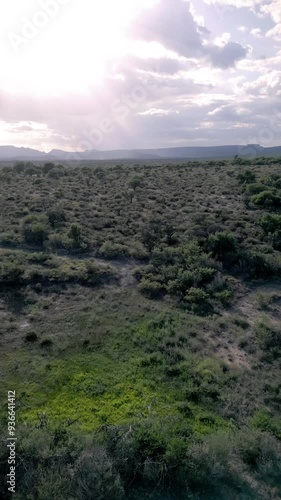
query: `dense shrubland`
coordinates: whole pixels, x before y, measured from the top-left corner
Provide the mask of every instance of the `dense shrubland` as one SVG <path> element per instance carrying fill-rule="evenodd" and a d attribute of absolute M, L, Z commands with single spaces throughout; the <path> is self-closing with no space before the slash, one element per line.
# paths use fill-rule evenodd
<path fill-rule="evenodd" d="M 1 214 L 0 253 L 0 332 L 3 404 L 0 414 L 1 431 L 6 438 L 6 390 L 17 389 L 18 439 L 17 492 L 14 498 L 36 500 L 61 499 L 214 499 L 277 498 L 281 497 L 280 466 L 281 345 L 280 326 L 281 302 L 280 284 L 281 264 L 281 184 L 280 159 L 243 159 L 237 157 L 233 161 L 185 162 L 178 164 L 118 164 L 38 165 L 24 162 L 0 167 Z M 1 478 L 5 477 L 6 451 L 4 446 L 0 458 Z M 6 484 L 2 479 L 0 496 L 8 499 Z"/>

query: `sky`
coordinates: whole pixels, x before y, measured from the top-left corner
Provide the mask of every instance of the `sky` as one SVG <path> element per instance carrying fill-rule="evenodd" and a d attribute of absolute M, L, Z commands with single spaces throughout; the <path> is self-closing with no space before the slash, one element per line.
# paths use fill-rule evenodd
<path fill-rule="evenodd" d="M 0 0 L 0 144 L 29 147 L 48 152 L 53 149 L 71 151 L 148 148 L 183 146 L 211 146 L 229 144 L 259 144 L 265 147 L 281 145 L 281 0 L 103 0 L 99 2 L 91 0 Z"/>

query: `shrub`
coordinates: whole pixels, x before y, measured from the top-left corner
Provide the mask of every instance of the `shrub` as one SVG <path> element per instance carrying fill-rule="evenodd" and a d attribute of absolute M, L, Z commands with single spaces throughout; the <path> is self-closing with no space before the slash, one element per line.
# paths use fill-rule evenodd
<path fill-rule="evenodd" d="M 69 231 L 67 235 L 68 237 L 68 238 L 72 239 L 75 244 L 79 245 L 82 239 L 82 228 L 76 224 L 72 224 Z"/>
<path fill-rule="evenodd" d="M 264 310 L 268 310 L 270 307 L 271 300 L 271 296 L 267 294 L 267 295 L 261 293 L 257 293 L 256 296 L 256 300 L 258 308 L 259 309 Z"/>
<path fill-rule="evenodd" d="M 175 279 L 168 279 L 166 289 L 169 294 L 174 295 L 178 295 L 184 297 L 185 294 L 187 290 L 195 284 L 195 279 L 194 274 L 190 271 L 183 271 L 177 273 L 177 278 Z M 177 268 L 174 269 L 177 270 Z M 169 278 L 169 276 L 166 277 Z"/>
<path fill-rule="evenodd" d="M 229 458 L 231 446 L 231 440 L 222 434 L 221 435 L 203 439 L 203 442 L 191 445 L 187 451 L 184 470 L 185 474 L 185 481 L 193 493 L 199 493 L 198 498 L 227 498 L 221 495 L 223 483 L 227 483 L 235 489 L 238 488 L 238 477 L 231 468 Z"/>
<path fill-rule="evenodd" d="M 162 234 L 161 227 L 157 222 L 156 222 L 151 221 L 147 226 L 142 229 L 141 236 L 141 241 L 147 251 L 151 254 L 152 250 L 157 246 L 161 239 Z"/>
<path fill-rule="evenodd" d="M 247 330 L 249 327 L 249 323 L 243 318 L 238 316 L 234 318 L 234 323 L 238 326 L 244 330 Z"/>
<path fill-rule="evenodd" d="M 88 249 L 88 244 L 82 234 L 82 229 L 79 225 L 75 224 L 72 224 L 69 231 L 67 235 L 68 239 L 68 242 L 67 239 L 65 243 L 70 249 L 75 250 L 80 250 L 84 251 Z"/>
<path fill-rule="evenodd" d="M 18 162 L 14 165 L 13 169 L 16 173 L 20 173 L 24 172 L 24 171 L 26 167 L 26 166 L 25 162 L 21 161 L 19 162 Z"/>
<path fill-rule="evenodd" d="M 280 269 L 278 265 L 264 257 L 261 253 L 249 252 L 241 255 L 241 263 L 243 272 L 248 275 L 249 278 L 254 279 L 265 279 L 271 277 L 280 273 Z"/>
<path fill-rule="evenodd" d="M 60 209 L 52 209 L 54 210 L 49 210 L 47 214 L 49 222 L 52 228 L 57 228 L 61 227 L 66 220 L 66 217 L 64 211 Z"/>
<path fill-rule="evenodd" d="M 46 162 L 48 163 L 45 163 L 42 169 L 44 174 L 48 174 L 51 170 L 55 168 L 55 164 L 51 162 Z"/>
<path fill-rule="evenodd" d="M 227 254 L 231 253 L 235 253 L 237 249 L 237 242 L 235 237 L 233 234 L 226 232 L 221 232 L 210 236 L 207 242 L 207 246 L 210 250 L 212 252 L 213 256 L 223 260 L 227 258 Z"/>
<path fill-rule="evenodd" d="M 113 270 L 109 267 L 102 266 L 98 266 L 95 262 L 86 261 L 85 264 L 79 272 L 78 277 L 79 281 L 83 284 L 94 286 L 101 284 L 105 279 L 109 279 L 115 277 Z"/>
<path fill-rule="evenodd" d="M 49 236 L 48 243 L 48 247 L 52 250 L 62 249 L 66 247 L 67 245 L 67 239 L 63 238 L 64 237 L 58 234 L 52 234 Z M 70 245 L 71 247 L 71 243 L 70 241 Z"/>
<path fill-rule="evenodd" d="M 148 253 L 140 242 L 136 242 L 130 247 L 129 251 L 132 258 L 145 261 L 146 260 L 149 258 L 149 254 Z"/>
<path fill-rule="evenodd" d="M 260 222 L 260 224 L 266 235 L 275 233 L 277 231 L 281 231 L 281 215 L 279 215 L 265 214 L 262 218 Z"/>
<path fill-rule="evenodd" d="M 272 237 L 272 245 L 275 250 L 281 251 L 281 230 L 279 230 L 274 233 Z"/>
<path fill-rule="evenodd" d="M 23 267 L 13 263 L 9 263 L 2 265 L 0 268 L 0 284 L 3 286 L 9 286 L 13 287 L 17 286 L 21 286 L 23 282 L 24 269 Z"/>
<path fill-rule="evenodd" d="M 260 408 L 254 415 L 252 419 L 251 424 L 258 429 L 260 429 L 265 432 L 268 432 L 272 434 L 278 438 L 281 439 L 281 429 L 280 420 L 277 416 L 277 418 L 274 418 L 273 414 L 265 408 Z"/>
<path fill-rule="evenodd" d="M 34 332 L 30 332 L 26 333 L 25 337 L 25 341 L 28 342 L 33 343 L 37 341 L 38 339 L 38 335 Z"/>
<path fill-rule="evenodd" d="M 245 170 L 245 171 L 239 173 L 237 177 L 238 180 L 240 184 L 248 184 L 256 181 L 256 177 L 255 173 L 249 170 Z"/>
<path fill-rule="evenodd" d="M 255 183 L 253 184 L 249 184 L 247 187 L 246 192 L 250 195 L 255 195 L 260 193 L 264 191 L 265 190 L 265 186 L 262 184 Z"/>
<path fill-rule="evenodd" d="M 119 244 L 115 244 L 108 241 L 106 241 L 100 248 L 98 252 L 99 257 L 101 257 L 107 259 L 115 259 L 127 257 L 129 256 L 129 250 L 127 246 Z"/>
<path fill-rule="evenodd" d="M 87 500 L 91 498 L 98 500 L 120 500 L 125 498 L 124 492 L 119 474 L 114 469 L 112 461 L 106 452 L 105 448 L 96 446 L 89 450 L 84 450 L 76 462 L 73 469 L 73 480 L 75 491 L 75 496 L 81 500 Z"/>
<path fill-rule="evenodd" d="M 256 326 L 256 332 L 258 343 L 260 347 L 265 353 L 267 359 L 276 359 L 281 357 L 281 334 L 280 330 L 274 327 L 264 320 L 260 320 Z"/>
<path fill-rule="evenodd" d="M 185 301 L 186 301 L 191 304 L 203 304 L 207 301 L 209 297 L 208 293 L 203 290 L 199 288 L 191 287 L 188 291 L 187 295 L 185 297 Z"/>
<path fill-rule="evenodd" d="M 43 348 L 48 348 L 52 347 L 53 343 L 54 342 L 50 339 L 47 339 L 43 340 L 40 344 L 40 346 Z"/>
<path fill-rule="evenodd" d="M 29 262 L 37 264 L 41 264 L 43 265 L 49 262 L 51 259 L 50 255 L 49 255 L 45 253 L 37 252 L 39 253 L 32 253 L 28 260 L 29 260 Z"/>
<path fill-rule="evenodd" d="M 143 184 L 143 177 L 139 176 L 134 176 L 129 182 L 129 187 L 130 187 L 135 191 L 137 188 L 142 186 Z"/>
<path fill-rule="evenodd" d="M 278 464 L 279 459 L 278 455 L 280 452 L 280 448 L 274 438 L 266 432 L 268 430 L 265 425 L 264 432 L 259 431 L 261 430 L 251 430 L 241 431 L 236 438 L 236 445 L 238 454 L 244 463 L 252 469 L 262 471 L 266 463 L 271 463 L 273 475 L 276 467 L 280 470 L 280 464 Z M 256 425 L 263 420 L 262 415 L 266 416 L 262 410 L 256 414 L 253 420 L 254 427 L 261 428 L 263 426 Z"/>
<path fill-rule="evenodd" d="M 217 292 L 216 292 L 214 296 L 217 300 L 221 301 L 223 305 L 227 306 L 230 305 L 231 300 L 233 297 L 233 292 L 229 290 L 223 290 L 225 291 Z"/>
<path fill-rule="evenodd" d="M 26 243 L 31 244 L 38 246 L 43 246 L 45 242 L 48 238 L 48 228 L 46 224 L 42 220 L 42 222 L 31 216 L 25 219 L 23 229 L 23 233 L 24 239 Z"/>
<path fill-rule="evenodd" d="M 16 245 L 18 242 L 18 238 L 16 234 L 12 232 L 8 232 L 10 233 L 2 233 L 0 236 L 0 241 L 2 244 L 16 246 Z"/>
<path fill-rule="evenodd" d="M 163 285 L 162 285 L 158 282 L 154 281 L 150 281 L 147 279 L 145 279 L 141 281 L 142 282 L 138 285 L 138 289 L 142 294 L 151 299 L 157 299 L 162 297 L 165 290 L 164 289 Z"/>
<path fill-rule="evenodd" d="M 280 195 L 274 192 L 269 190 L 265 190 L 257 195 L 252 196 L 251 198 L 251 202 L 256 205 L 259 206 L 271 209 L 276 209 L 281 208 L 281 199 Z"/>

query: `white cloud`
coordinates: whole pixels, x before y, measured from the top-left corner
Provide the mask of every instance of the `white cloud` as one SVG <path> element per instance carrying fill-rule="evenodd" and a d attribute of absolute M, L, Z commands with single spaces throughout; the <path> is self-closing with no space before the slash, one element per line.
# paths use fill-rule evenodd
<path fill-rule="evenodd" d="M 222 47 L 229 42 L 231 38 L 231 34 L 226 32 L 227 33 L 224 33 L 220 36 L 216 38 L 215 37 L 214 44 L 219 46 Z"/>
<path fill-rule="evenodd" d="M 232 42 L 230 34 L 225 33 L 213 42 L 204 40 L 202 36 L 202 28 L 196 22 L 192 15 L 190 8 L 190 3 L 183 0 L 162 0 L 148 11 L 141 14 L 136 20 L 132 27 L 131 34 L 133 38 L 146 40 L 148 42 L 157 42 L 167 49 L 172 50 L 179 55 L 188 58 L 193 57 L 200 58 L 205 58 L 211 62 L 215 67 L 219 67 L 223 69 L 235 66 L 236 62 L 246 57 L 248 50 L 237 42 Z M 203 27 L 203 32 L 209 33 L 207 29 Z"/>
<path fill-rule="evenodd" d="M 261 5 L 260 10 L 264 15 L 271 16 L 273 20 L 277 23 L 281 23 L 281 9 L 280 0 L 270 0 L 269 3 L 262 5 L 264 4 Z"/>
<path fill-rule="evenodd" d="M 233 6 L 238 8 L 249 7 L 254 7 L 260 4 L 264 1 L 262 0 L 204 0 L 206 4 L 216 4 L 228 6 Z"/>
<path fill-rule="evenodd" d="M 250 32 L 253 36 L 257 38 L 261 38 L 261 29 L 259 28 L 255 28 L 250 31 Z"/>
<path fill-rule="evenodd" d="M 266 37 L 271 38 L 272 38 L 277 41 L 280 41 L 281 43 L 281 22 L 280 24 L 276 24 L 275 27 L 270 30 L 266 33 Z"/>
<path fill-rule="evenodd" d="M 248 7 L 254 7 L 260 4 L 264 1 L 262 0 L 204 0 L 205 3 L 211 5 L 216 4 L 221 5 L 225 5 L 226 7 L 231 6 L 239 8 Z"/>

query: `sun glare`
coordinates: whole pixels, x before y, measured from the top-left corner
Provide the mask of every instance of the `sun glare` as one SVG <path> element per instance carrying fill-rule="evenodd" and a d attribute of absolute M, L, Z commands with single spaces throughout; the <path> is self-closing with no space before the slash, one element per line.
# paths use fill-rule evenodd
<path fill-rule="evenodd" d="M 94 2 L 90 0 L 83 0 L 82 4 L 76 0 L 71 0 L 65 5 L 60 5 L 59 9 L 55 16 L 49 16 L 44 25 L 39 29 L 36 24 L 32 34 L 32 23 L 40 21 L 40 6 L 29 8 L 25 16 L 13 22 L 17 29 L 8 31 L 7 35 L 13 31 L 18 37 L 27 31 L 31 37 L 15 47 L 18 51 L 13 51 L 12 44 L 6 44 L 6 60 L 8 69 L 2 79 L 2 86 L 12 91 L 19 89 L 19 80 L 21 92 L 32 92 L 36 94 L 64 94 L 75 91 L 82 92 L 87 92 L 89 86 L 97 82 L 101 82 L 105 75 L 108 62 L 120 58 L 128 52 L 128 41 L 126 35 L 126 30 L 130 22 L 141 8 L 152 5 L 154 0 L 143 2 L 139 0 L 103 0 L 103 2 Z M 13 19 L 10 14 L 9 21 Z M 42 24 L 44 19 L 42 14 Z M 28 21 L 28 30 L 26 27 Z"/>

